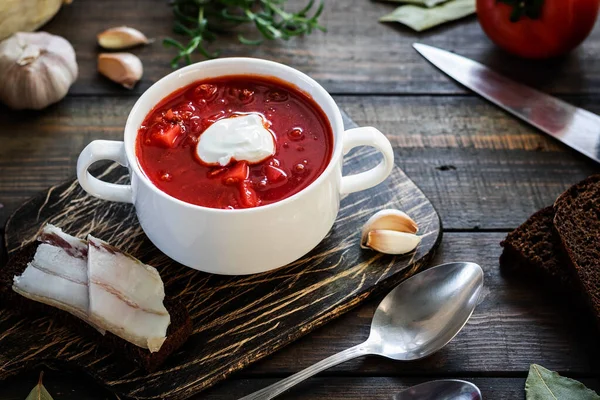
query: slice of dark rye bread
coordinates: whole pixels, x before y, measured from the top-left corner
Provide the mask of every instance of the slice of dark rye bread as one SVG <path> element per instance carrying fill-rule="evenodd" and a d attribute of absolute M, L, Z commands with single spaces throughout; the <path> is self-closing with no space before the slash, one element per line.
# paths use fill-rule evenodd
<path fill-rule="evenodd" d="M 32 260 L 38 245 L 37 241 L 28 245 L 16 253 L 0 271 L 0 304 L 9 306 L 25 315 L 50 316 L 63 323 L 71 329 L 118 355 L 134 362 L 148 372 L 154 371 L 165 361 L 168 356 L 181 347 L 191 334 L 192 326 L 186 307 L 178 301 L 166 299 L 164 303 L 171 317 L 171 321 L 167 331 L 167 338 L 158 352 L 151 353 L 148 349 L 144 349 L 132 344 L 109 332 L 103 335 L 85 322 L 67 312 L 61 310 L 45 304 L 30 300 L 18 294 L 12 290 L 13 276 L 22 274 L 26 267 L 28 262 Z"/>
<path fill-rule="evenodd" d="M 503 249 L 500 259 L 500 265 L 503 271 L 509 274 L 524 275 L 536 279 L 542 279 L 547 286 L 559 291 L 571 290 L 576 286 L 571 273 L 563 259 L 560 241 L 553 228 L 554 208 L 550 206 L 540 210 L 532 215 L 529 219 L 512 232 L 508 234 L 505 240 L 500 243 Z"/>
<path fill-rule="evenodd" d="M 600 325 L 600 175 L 594 175 L 573 186 L 561 195 L 554 204 L 555 217 L 553 222 L 556 233 L 566 254 L 565 258 L 574 272 L 579 285 L 583 289 L 583 293 L 597 320 Z"/>

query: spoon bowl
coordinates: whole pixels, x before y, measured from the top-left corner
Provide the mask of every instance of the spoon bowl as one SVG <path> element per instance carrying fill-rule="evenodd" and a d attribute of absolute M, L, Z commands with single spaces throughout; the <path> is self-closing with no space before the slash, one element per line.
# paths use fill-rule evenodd
<path fill-rule="evenodd" d="M 372 320 L 370 335 L 365 342 L 329 357 L 277 383 L 244 397 L 239 400 L 265 400 L 273 398 L 300 382 L 326 369 L 351 359 L 370 354 L 404 361 L 415 360 L 431 355 L 446 345 L 464 326 L 473 312 L 483 287 L 483 271 L 479 265 L 467 262 L 444 264 L 424 271 L 404 281 L 389 293 L 379 305 Z"/>
<path fill-rule="evenodd" d="M 402 391 L 394 396 L 394 400 L 482 400 L 482 396 L 478 387 L 470 382 L 459 380 L 436 380 L 419 384 Z"/>
<path fill-rule="evenodd" d="M 419 359 L 432 354 L 443 347 L 454 338 L 466 323 L 475 309 L 483 284 L 483 270 L 475 263 L 449 263 L 432 268 L 415 275 L 399 285 L 387 295 L 377 308 L 372 321 L 370 336 L 366 343 L 370 346 L 372 353 L 396 360 L 406 361 Z"/>

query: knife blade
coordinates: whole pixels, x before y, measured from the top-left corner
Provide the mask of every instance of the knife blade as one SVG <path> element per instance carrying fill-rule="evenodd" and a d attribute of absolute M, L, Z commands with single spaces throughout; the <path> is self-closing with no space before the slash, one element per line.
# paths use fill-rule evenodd
<path fill-rule="evenodd" d="M 429 45 L 414 43 L 413 47 L 426 59 L 440 70 L 471 90 L 510 113 L 523 120 L 595 161 L 600 163 L 600 117 L 597 115 L 510 79 L 498 73 L 479 63 L 464 57 Z"/>

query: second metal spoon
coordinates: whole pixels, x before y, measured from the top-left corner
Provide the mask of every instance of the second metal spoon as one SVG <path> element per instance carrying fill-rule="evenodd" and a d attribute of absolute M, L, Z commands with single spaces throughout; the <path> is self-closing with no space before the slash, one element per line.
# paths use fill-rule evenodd
<path fill-rule="evenodd" d="M 406 389 L 394 396 L 393 400 L 482 400 L 481 392 L 477 386 L 467 381 L 445 379 L 447 380 L 436 380 L 423 383 Z"/>

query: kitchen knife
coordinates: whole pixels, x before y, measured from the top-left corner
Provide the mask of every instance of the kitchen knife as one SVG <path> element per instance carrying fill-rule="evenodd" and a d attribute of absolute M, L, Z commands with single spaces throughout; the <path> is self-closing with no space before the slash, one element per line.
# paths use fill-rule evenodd
<path fill-rule="evenodd" d="M 427 45 L 416 43 L 412 45 L 421 55 L 435 66 L 460 83 L 503 109 L 529 123 L 581 153 L 600 163 L 600 117 L 592 113 L 507 78 L 477 62 L 450 52 Z"/>

